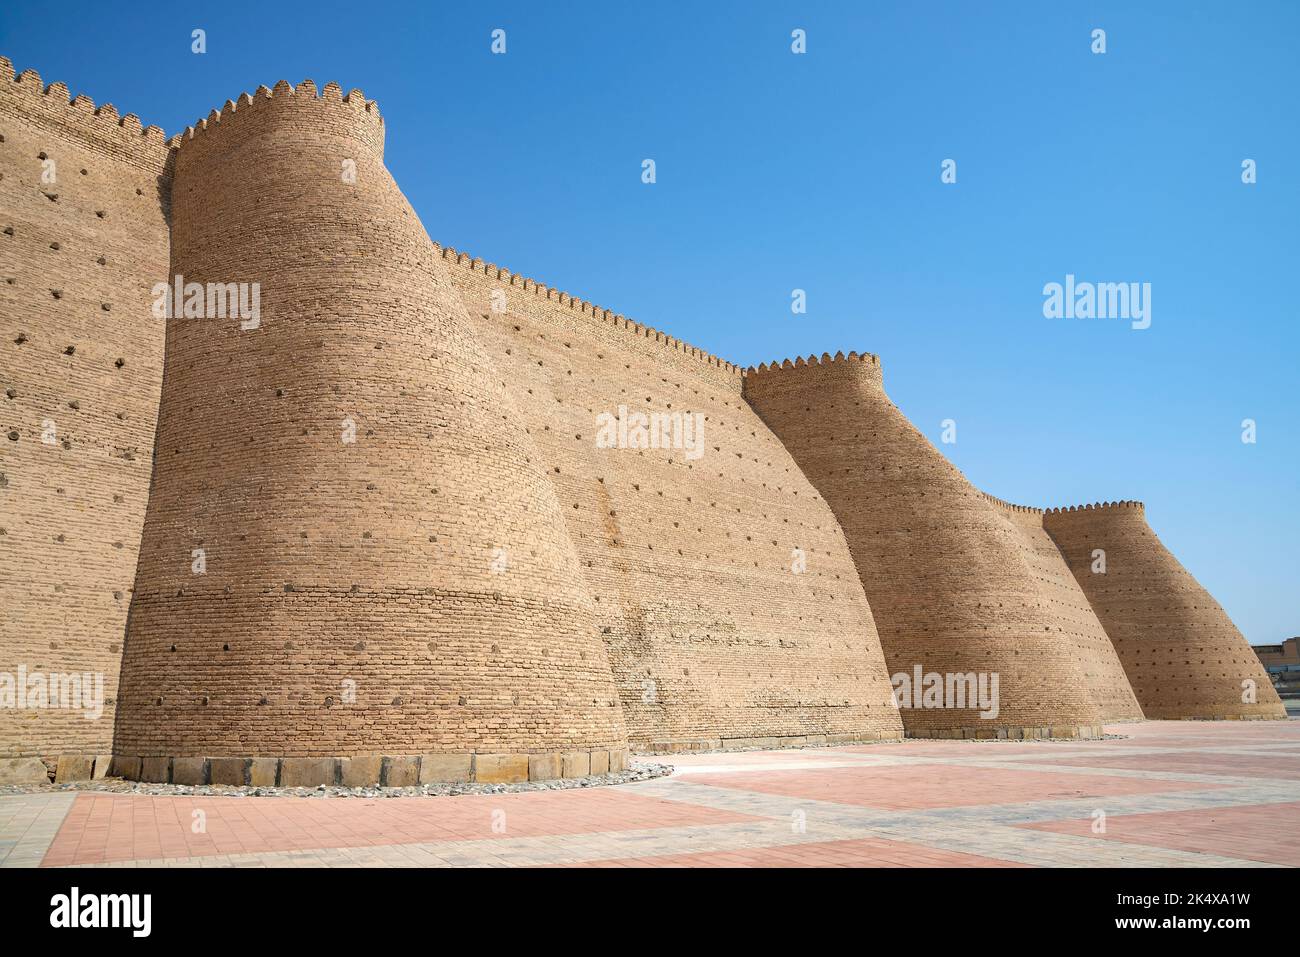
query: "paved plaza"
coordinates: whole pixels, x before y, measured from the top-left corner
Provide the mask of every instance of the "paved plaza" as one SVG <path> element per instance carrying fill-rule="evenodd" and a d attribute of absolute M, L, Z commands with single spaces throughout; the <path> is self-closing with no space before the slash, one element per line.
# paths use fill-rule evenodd
<path fill-rule="evenodd" d="M 901 744 L 674 756 L 672 776 L 622 786 L 450 797 L 344 798 L 157 796 L 60 790 L 0 797 L 0 867 L 458 866 L 755 867 L 1295 866 L 1300 863 L 1300 720 L 1283 722 L 1154 722 L 1111 726 L 1115 739 L 1073 742 L 908 741 Z"/>

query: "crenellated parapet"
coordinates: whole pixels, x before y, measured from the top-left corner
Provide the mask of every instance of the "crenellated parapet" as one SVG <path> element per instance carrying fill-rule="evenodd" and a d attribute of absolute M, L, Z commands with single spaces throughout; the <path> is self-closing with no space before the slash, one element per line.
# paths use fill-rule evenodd
<path fill-rule="evenodd" d="M 819 357 L 814 354 L 792 360 L 788 358 L 779 362 L 763 363 L 756 367 L 748 367 L 744 373 L 747 378 L 778 374 L 787 375 L 800 372 L 817 373 L 847 373 L 860 375 L 865 372 L 868 377 L 880 378 L 880 360 L 878 355 L 870 353 L 844 352 L 840 351 L 833 356 L 825 352 Z"/>
<path fill-rule="evenodd" d="M 1135 500 L 1102 502 L 1070 506 L 1055 507 L 1042 510 L 1047 514 L 1058 515 L 1079 512 L 1091 512 L 1114 509 L 1123 509 L 1136 510 L 1140 512 L 1144 511 L 1144 503 Z"/>
<path fill-rule="evenodd" d="M 252 93 L 245 92 L 171 138 L 167 145 L 182 151 L 196 148 L 209 143 L 215 133 L 221 132 L 219 149 L 229 147 L 228 137 L 246 137 L 257 134 L 269 127 L 282 127 L 288 132 L 327 127 L 332 133 L 348 136 L 366 144 L 382 157 L 384 140 L 384 122 L 376 103 L 367 99 L 362 91 L 354 89 L 345 95 L 337 82 L 329 82 L 319 92 L 313 80 L 304 80 L 295 87 L 282 79 L 272 87 L 260 86 Z"/>
<path fill-rule="evenodd" d="M 743 374 L 742 368 L 657 329 L 638 322 L 616 312 L 493 264 L 451 247 L 433 243 L 441 258 L 450 265 L 461 268 L 546 300 L 602 323 L 607 323 L 634 336 L 658 343 L 677 352 L 705 363 L 737 377 Z"/>
<path fill-rule="evenodd" d="M 68 86 L 60 81 L 45 86 L 39 73 L 30 69 L 16 75 L 10 58 L 0 56 L 0 108 L 10 110 L 32 124 L 47 129 L 61 140 L 68 139 L 78 142 L 92 152 L 106 155 L 150 172 L 162 173 L 167 163 L 168 146 L 163 130 L 155 125 L 144 126 L 134 113 L 120 114 L 111 103 L 99 105 L 83 93 L 71 98 Z"/>
<path fill-rule="evenodd" d="M 1021 515 L 1035 515 L 1042 516 L 1044 509 L 1031 506 L 1020 505 L 1001 499 L 986 492 L 981 492 L 984 498 L 1002 510 L 1009 513 Z"/>

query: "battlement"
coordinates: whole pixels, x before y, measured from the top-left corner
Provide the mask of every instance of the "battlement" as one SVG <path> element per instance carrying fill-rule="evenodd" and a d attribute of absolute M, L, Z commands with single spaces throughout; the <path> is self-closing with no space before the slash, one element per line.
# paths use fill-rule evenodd
<path fill-rule="evenodd" d="M 1071 513 L 1094 512 L 1108 510 L 1129 509 L 1144 512 L 1144 503 L 1133 500 L 1125 500 L 1123 501 L 1101 502 L 1082 505 L 1051 508 L 1044 510 L 1044 514 L 1051 515 L 1058 515 Z"/>
<path fill-rule="evenodd" d="M 811 354 L 806 358 L 798 357 L 793 361 L 787 358 L 781 362 L 763 363 L 756 367 L 748 367 L 743 374 L 747 377 L 782 372 L 810 367 L 831 367 L 854 362 L 866 364 L 875 368 L 878 372 L 880 365 L 879 355 L 869 353 L 859 353 L 852 351 L 846 355 L 841 351 L 832 356 L 828 353 L 823 353 L 821 357 Z"/>
<path fill-rule="evenodd" d="M 1044 508 L 1015 504 L 981 491 L 984 498 L 997 507 L 1009 512 L 1025 514 L 1035 514 L 1040 516 L 1090 512 L 1099 512 L 1103 510 L 1131 509 L 1144 510 L 1144 505 L 1141 501 L 1128 500 Z"/>
<path fill-rule="evenodd" d="M 632 320 L 621 314 L 571 295 L 450 247 L 434 243 L 442 259 L 449 263 L 531 293 L 540 298 L 551 300 L 580 314 L 589 316 L 599 322 L 608 323 L 633 335 L 653 341 L 736 376 L 743 376 L 743 370 L 738 366 L 654 328 Z"/>
<path fill-rule="evenodd" d="M 850 351 L 847 355 L 839 351 L 833 356 L 827 353 L 769 363 L 749 368 L 744 373 L 743 383 L 746 397 L 753 398 L 764 394 L 789 392 L 803 394 L 810 390 L 817 393 L 829 388 L 844 387 L 851 389 L 865 388 L 869 391 L 883 393 L 882 371 L 879 356 L 871 353 Z"/>
<path fill-rule="evenodd" d="M 1011 513 L 1042 515 L 1045 510 L 1041 508 L 1016 504 L 1001 499 L 986 492 L 981 492 L 984 498 L 997 507 Z"/>
<path fill-rule="evenodd" d="M 375 101 L 366 99 L 362 90 L 354 89 L 345 95 L 338 83 L 331 81 L 318 93 L 315 83 L 311 79 L 304 80 L 295 87 L 282 79 L 271 88 L 261 85 L 251 94 L 245 91 L 233 101 L 227 100 L 220 110 L 212 110 L 209 115 L 172 137 L 167 144 L 178 151 L 197 141 L 202 142 L 218 129 L 242 131 L 247 123 L 259 117 L 273 117 L 291 108 L 301 112 L 304 107 L 319 108 L 327 123 L 337 124 L 341 131 L 367 143 L 382 157 L 384 137 L 384 122 Z"/>
<path fill-rule="evenodd" d="M 30 69 L 16 75 L 12 61 L 0 55 L 0 101 L 30 123 L 47 128 L 57 135 L 83 143 L 93 151 L 106 154 L 148 171 L 163 173 L 168 159 L 168 146 L 164 131 L 156 125 L 144 126 L 134 113 L 120 114 L 110 102 L 97 106 L 92 99 L 82 93 L 72 98 L 66 84 L 58 81 L 45 86 L 39 73 Z"/>

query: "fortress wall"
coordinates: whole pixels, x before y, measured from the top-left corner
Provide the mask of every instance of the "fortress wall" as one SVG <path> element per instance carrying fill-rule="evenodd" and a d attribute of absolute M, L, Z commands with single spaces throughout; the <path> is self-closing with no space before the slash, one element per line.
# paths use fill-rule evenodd
<path fill-rule="evenodd" d="M 0 391 L 0 674 L 102 675 L 103 714 L 95 721 L 76 708 L 0 709 L 0 757 L 107 753 L 110 747 L 122 640 L 147 497 L 163 356 L 163 324 L 152 317 L 150 288 L 167 275 L 168 239 L 165 214 L 168 150 L 161 130 L 77 96 L 59 82 L 46 87 L 34 70 L 15 78 L 10 60 L 0 60 Z"/>
<path fill-rule="evenodd" d="M 1142 720 L 1143 714 L 1112 643 L 1053 541 L 1043 527 L 1043 510 L 1010 503 L 985 495 L 1021 534 L 1025 559 L 1041 588 L 1053 614 L 1065 623 L 1066 631 L 1073 639 L 1089 692 L 1106 722 Z"/>
<path fill-rule="evenodd" d="M 1000 702 L 998 717 L 985 720 L 975 708 L 904 708 L 901 713 L 910 736 L 1096 736 L 1103 716 L 1092 698 L 1074 633 L 1077 624 L 1057 611 L 1043 588 L 1033 554 L 1017 527 L 930 444 L 885 395 L 876 356 L 851 354 L 748 370 L 744 396 L 784 443 L 831 506 L 842 525 L 876 619 L 891 673 L 912 674 L 918 664 L 924 673 L 998 673 Z"/>
<path fill-rule="evenodd" d="M 654 749 L 899 737 L 902 727 L 891 697 L 876 629 L 839 525 L 785 448 L 742 399 L 740 369 L 623 317 L 446 248 L 440 251 L 494 361 L 500 364 L 559 499 L 595 602 L 633 742 Z M 597 416 L 616 415 L 621 404 L 631 412 L 700 413 L 704 416 L 702 455 L 694 459 L 674 448 L 597 448 Z M 807 568 L 795 573 L 799 549 Z"/>
<path fill-rule="evenodd" d="M 1111 638 L 1146 717 L 1153 719 L 1285 718 L 1284 708 L 1255 653 L 1221 607 L 1164 546 L 1146 521 L 1144 506 L 1136 501 L 1049 510 L 1044 515 L 1045 526 Z M 1243 681 L 1253 681 L 1257 699 L 1255 703 L 1242 703 Z M 1096 550 L 1104 551 L 1105 573 L 1093 573 Z"/>
<path fill-rule="evenodd" d="M 424 756 L 476 754 L 476 766 L 511 764 L 550 754 L 556 762 L 540 776 L 559 775 L 559 752 L 576 749 L 623 753 L 627 739 L 610 669 L 558 503 L 505 384 L 470 322 L 421 224 L 382 164 L 382 119 L 360 93 L 282 84 L 246 95 L 180 138 L 174 176 L 171 269 L 193 282 L 260 282 L 261 324 L 247 331 L 234 319 L 169 319 L 155 470 L 124 657 L 115 751 L 129 764 L 134 757 L 279 756 L 283 784 L 289 759 L 370 754 Z M 493 568 L 494 548 L 510 545 L 509 567 Z M 204 550 L 206 571 L 193 574 L 195 549 Z M 341 176 L 345 159 L 356 163 L 355 183 Z"/>

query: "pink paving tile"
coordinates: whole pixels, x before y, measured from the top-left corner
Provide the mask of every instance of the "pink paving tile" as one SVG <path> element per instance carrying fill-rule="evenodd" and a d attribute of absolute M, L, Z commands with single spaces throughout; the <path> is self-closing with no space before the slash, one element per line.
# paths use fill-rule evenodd
<path fill-rule="evenodd" d="M 715 766 L 723 765 L 732 766 L 806 763 L 821 761 L 833 761 L 842 758 L 841 749 L 819 748 L 758 751 L 698 753 L 685 754 L 659 755 L 647 759 L 670 764 L 679 768 L 687 768 L 700 765 Z M 876 745 L 863 747 L 878 751 L 882 748 L 894 747 L 894 745 Z"/>
<path fill-rule="evenodd" d="M 1285 721 L 1235 722 L 1159 721 L 1106 726 L 1106 732 L 1124 736 L 1107 742 L 1120 747 L 1204 747 L 1247 746 L 1262 744 L 1300 744 L 1300 720 L 1292 719 Z"/>
<path fill-rule="evenodd" d="M 1300 802 L 1217 808 L 1107 816 L 1105 834 L 1093 834 L 1091 818 L 1019 825 L 1024 828 L 1150 846 L 1220 855 L 1240 859 L 1300 867 Z"/>
<path fill-rule="evenodd" d="M 820 842 L 764 848 L 747 848 L 728 851 L 690 853 L 640 858 L 630 857 L 575 863 L 573 867 L 758 867 L 762 868 L 783 867 L 801 868 L 828 867 L 1022 867 L 1027 865 L 971 854 L 944 851 L 905 842 L 870 838 L 830 842 Z"/>
<path fill-rule="evenodd" d="M 1070 766 L 1109 768 L 1180 773 L 1196 773 L 1261 778 L 1300 780 L 1300 756 L 1274 752 L 1263 754 L 1245 753 L 1229 754 L 1200 751 L 1192 753 L 1179 753 L 1155 755 L 1138 755 L 1109 753 L 1102 755 L 1075 755 L 1053 759 L 1055 763 Z"/>
<path fill-rule="evenodd" d="M 881 754 L 887 756 L 923 757 L 941 759 L 953 757 L 998 760 L 1013 760 L 1021 757 L 1038 756 L 1057 753 L 1064 754 L 1078 753 L 1081 748 L 1098 747 L 1102 742 L 1081 742 L 1065 744 L 1057 744 L 1046 742 L 1002 742 L 978 741 L 922 740 L 918 739 L 887 746 L 888 750 L 882 751 L 879 745 L 853 745 L 840 747 L 830 750 L 828 754 L 846 753 L 857 755 Z"/>
<path fill-rule="evenodd" d="M 1040 800 L 1144 794 L 1213 788 L 1202 783 L 1138 779 L 1114 776 L 932 764 L 920 765 L 845 767 L 803 770 L 721 773 L 686 773 L 679 778 L 683 782 L 804 799 L 892 810 L 911 810 L 975 805 L 1010 804 Z"/>
<path fill-rule="evenodd" d="M 188 857 L 221 854 L 520 837 L 724 824 L 755 820 L 752 816 L 638 795 L 612 788 L 442 798 L 328 799 L 191 797 L 164 798 L 136 795 L 83 793 L 73 804 L 42 863 L 47 866 L 165 857 Z M 495 811 L 505 811 L 505 831 L 493 831 Z M 205 833 L 194 833 L 195 810 L 205 815 Z"/>

